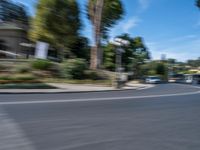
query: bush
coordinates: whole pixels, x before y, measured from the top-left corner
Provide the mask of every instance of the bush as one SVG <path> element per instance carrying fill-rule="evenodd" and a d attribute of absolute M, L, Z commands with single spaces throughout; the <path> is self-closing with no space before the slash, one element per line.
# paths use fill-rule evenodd
<path fill-rule="evenodd" d="M 27 65 L 28 66 L 22 65 L 18 65 L 20 66 L 16 66 L 15 71 L 17 73 L 29 73 L 31 70 L 29 66 Z"/>
<path fill-rule="evenodd" d="M 38 83 L 39 81 L 38 82 L 34 76 L 30 74 L 25 74 L 27 75 L 9 75 L 5 76 L 4 74 L 4 76 L 0 76 L 0 84 L 4 84 L 15 83 Z"/>
<path fill-rule="evenodd" d="M 53 65 L 54 64 L 50 61 L 49 60 L 37 59 L 38 60 L 34 60 L 32 63 L 32 67 L 35 69 L 42 70 L 49 70 Z"/>
<path fill-rule="evenodd" d="M 0 71 L 4 71 L 6 68 L 4 65 L 0 64 Z"/>
<path fill-rule="evenodd" d="M 25 81 L 32 80 L 36 80 L 36 77 L 32 75 L 17 75 L 12 77 L 11 76 L 11 80 L 20 80 Z"/>
<path fill-rule="evenodd" d="M 11 80 L 9 76 L 5 75 L 1 76 L 0 75 L 0 80 Z"/>
<path fill-rule="evenodd" d="M 109 78 L 106 74 L 100 71 L 88 70 L 86 71 L 85 72 L 85 78 L 93 80 L 104 80 Z"/>
<path fill-rule="evenodd" d="M 61 77 L 61 72 L 62 74 L 61 69 L 61 68 L 59 64 L 57 63 L 53 63 L 53 64 L 49 69 L 50 72 L 52 77 Z"/>
<path fill-rule="evenodd" d="M 65 61 L 62 66 L 63 68 L 63 76 L 68 79 L 84 79 L 84 72 L 87 68 L 87 64 L 85 60 L 83 59 L 70 59 L 66 61 Z"/>

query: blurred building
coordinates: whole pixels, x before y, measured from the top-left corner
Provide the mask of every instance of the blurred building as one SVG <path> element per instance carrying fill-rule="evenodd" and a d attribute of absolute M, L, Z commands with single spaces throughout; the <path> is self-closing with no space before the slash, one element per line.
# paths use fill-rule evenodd
<path fill-rule="evenodd" d="M 27 15 L 25 7 L 22 5 L 17 3 L 13 3 L 13 1 L 7 0 L 0 0 L 0 51 L 1 49 L 0 57 L 3 57 L 4 53 L 7 57 L 8 55 L 13 56 L 17 56 L 13 54 L 22 54 L 25 52 L 25 48 L 21 46 L 20 47 L 20 43 L 27 43 L 28 41 L 27 35 L 28 27 L 28 15 Z M 5 50 L 5 54 L 4 52 Z"/>
<path fill-rule="evenodd" d="M 26 48 L 21 46 L 20 47 L 20 43 L 28 43 L 27 32 L 26 28 L 25 28 L 14 23 L 7 23 L 3 22 L 5 23 L 0 23 L 0 50 L 10 52 L 16 54 L 22 54 L 26 53 Z M 0 55 L 1 57 L 2 56 L 3 54 Z"/>

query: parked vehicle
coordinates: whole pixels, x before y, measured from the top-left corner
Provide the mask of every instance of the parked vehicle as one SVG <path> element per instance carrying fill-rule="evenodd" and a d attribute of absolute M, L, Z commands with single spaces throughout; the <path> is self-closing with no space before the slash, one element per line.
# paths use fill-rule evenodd
<path fill-rule="evenodd" d="M 161 78 L 158 76 L 150 76 L 146 78 L 145 81 L 146 83 L 153 84 L 161 83 Z"/>
<path fill-rule="evenodd" d="M 185 82 L 189 84 L 200 84 L 200 74 L 189 74 L 185 75 Z"/>
<path fill-rule="evenodd" d="M 183 74 L 176 74 L 169 76 L 168 82 L 173 83 L 184 83 L 185 81 L 185 75 Z"/>

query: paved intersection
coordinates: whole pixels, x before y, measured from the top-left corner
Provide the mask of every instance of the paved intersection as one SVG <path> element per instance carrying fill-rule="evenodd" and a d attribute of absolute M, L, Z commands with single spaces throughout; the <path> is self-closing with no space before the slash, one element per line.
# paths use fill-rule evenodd
<path fill-rule="evenodd" d="M 200 144 L 200 97 L 199 88 L 186 85 L 168 84 L 162 84 L 150 89 L 134 91 L 130 90 L 126 91 L 82 93 L 78 94 L 48 94 L 8 95 L 0 95 L 0 113 L 1 119 L 0 129 L 1 135 L 8 135 L 0 137 L 0 150 L 7 150 L 12 149 L 11 144 L 15 144 L 15 149 L 40 150 L 117 150 L 153 150 L 157 149 L 168 150 L 199 150 Z M 25 101 L 33 103 L 19 103 Z M 9 105 L 4 102 L 11 102 Z M 80 101 L 72 101 L 77 99 Z"/>

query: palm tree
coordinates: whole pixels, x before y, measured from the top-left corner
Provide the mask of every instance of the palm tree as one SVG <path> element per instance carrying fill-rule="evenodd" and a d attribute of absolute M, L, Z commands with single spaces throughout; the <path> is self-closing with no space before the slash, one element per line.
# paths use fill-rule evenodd
<path fill-rule="evenodd" d="M 196 4 L 198 8 L 199 7 L 200 9 L 200 0 L 196 0 Z"/>
<path fill-rule="evenodd" d="M 102 62 L 102 52 L 100 48 L 101 46 L 101 42 L 102 38 L 107 37 L 108 37 L 107 34 L 110 28 L 115 24 L 116 24 L 117 20 L 121 19 L 124 13 L 122 4 L 120 0 L 88 0 L 87 11 L 88 18 L 91 22 L 93 26 L 94 41 L 95 46 L 91 48 L 91 57 L 90 68 L 93 69 L 98 69 L 100 66 Z"/>

